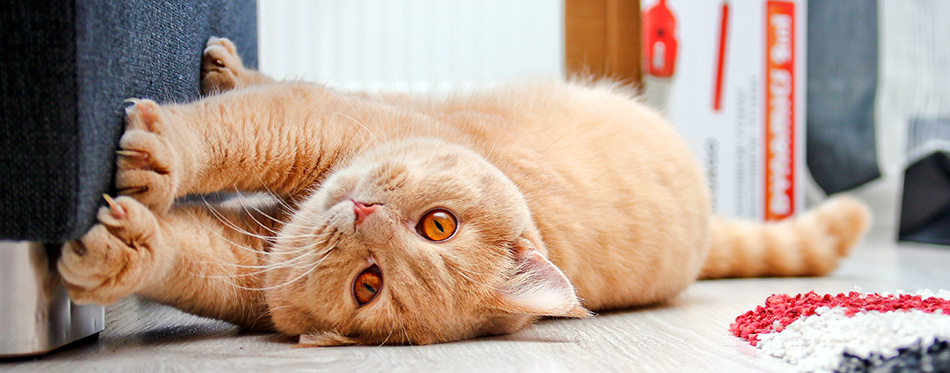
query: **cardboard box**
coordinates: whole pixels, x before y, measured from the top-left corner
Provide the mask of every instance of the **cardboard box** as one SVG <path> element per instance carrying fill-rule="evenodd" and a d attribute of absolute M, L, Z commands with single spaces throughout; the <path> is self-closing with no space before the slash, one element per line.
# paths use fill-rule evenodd
<path fill-rule="evenodd" d="M 638 1 L 624 0 L 564 0 L 564 13 L 565 68 L 571 74 L 581 75 L 608 76 L 626 83 L 639 83 L 641 77 L 640 36 L 640 5 Z"/>
<path fill-rule="evenodd" d="M 642 2 L 643 68 L 644 95 L 648 103 L 661 109 L 687 139 L 696 156 L 703 162 L 713 197 L 714 210 L 720 215 L 765 220 L 780 220 L 802 210 L 804 204 L 805 140 L 804 134 L 806 10 L 804 1 L 731 0 L 727 1 L 646 0 Z"/>

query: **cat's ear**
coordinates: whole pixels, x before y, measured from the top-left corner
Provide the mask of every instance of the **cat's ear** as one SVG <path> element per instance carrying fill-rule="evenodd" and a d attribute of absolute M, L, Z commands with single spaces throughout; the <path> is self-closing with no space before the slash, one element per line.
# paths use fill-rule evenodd
<path fill-rule="evenodd" d="M 294 346 L 298 348 L 307 347 L 321 347 L 344 346 L 359 344 L 354 340 L 335 332 L 325 331 L 320 332 L 313 332 L 300 335 L 298 344 Z"/>
<path fill-rule="evenodd" d="M 584 308 L 576 296 L 573 288 L 565 275 L 552 263 L 542 255 L 528 239 L 519 238 L 513 244 L 511 249 L 519 265 L 509 275 L 505 282 L 497 290 L 497 305 L 500 310 L 511 313 L 528 314 L 542 316 L 573 317 L 582 318 L 592 316 L 591 312 Z"/>

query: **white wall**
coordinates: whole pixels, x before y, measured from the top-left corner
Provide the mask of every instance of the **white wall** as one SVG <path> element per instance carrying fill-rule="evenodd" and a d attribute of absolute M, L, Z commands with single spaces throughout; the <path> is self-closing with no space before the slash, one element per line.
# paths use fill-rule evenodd
<path fill-rule="evenodd" d="M 429 88 L 450 88 L 469 83 L 561 74 L 563 70 L 563 2 L 558 0 L 297 0 L 261 0 L 259 4 L 259 62 L 261 71 L 279 78 L 312 80 L 343 88 L 397 90 L 417 90 Z"/>

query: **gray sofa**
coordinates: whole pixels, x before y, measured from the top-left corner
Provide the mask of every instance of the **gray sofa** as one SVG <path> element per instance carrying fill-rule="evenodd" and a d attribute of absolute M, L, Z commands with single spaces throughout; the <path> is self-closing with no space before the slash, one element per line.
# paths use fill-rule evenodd
<path fill-rule="evenodd" d="M 103 327 L 102 308 L 76 306 L 67 301 L 53 269 L 60 243 L 80 237 L 93 225 L 97 208 L 104 203 L 102 193 L 113 193 L 115 150 L 123 128 L 123 100 L 130 97 L 146 97 L 161 102 L 187 102 L 199 97 L 200 56 L 208 36 L 226 36 L 237 44 L 247 65 L 257 66 L 256 2 L 252 0 L 148 1 L 69 0 L 65 1 L 7 0 L 0 5 L 0 142 L 0 326 L 0 356 L 24 355 L 47 351 L 65 343 L 97 333 Z"/>

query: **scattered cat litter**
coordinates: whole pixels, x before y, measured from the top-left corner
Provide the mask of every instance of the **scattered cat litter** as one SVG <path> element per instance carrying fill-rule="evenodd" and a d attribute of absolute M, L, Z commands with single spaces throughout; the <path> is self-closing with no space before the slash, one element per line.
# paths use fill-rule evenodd
<path fill-rule="evenodd" d="M 764 305 L 737 317 L 729 329 L 737 336 L 743 338 L 763 352 L 792 364 L 800 371 L 821 372 L 907 371 L 912 372 L 950 372 L 950 292 L 943 290 L 936 292 L 925 290 L 914 294 L 892 293 L 867 294 L 856 292 L 820 295 L 814 292 L 792 296 L 786 295 L 773 295 L 767 298 Z"/>

